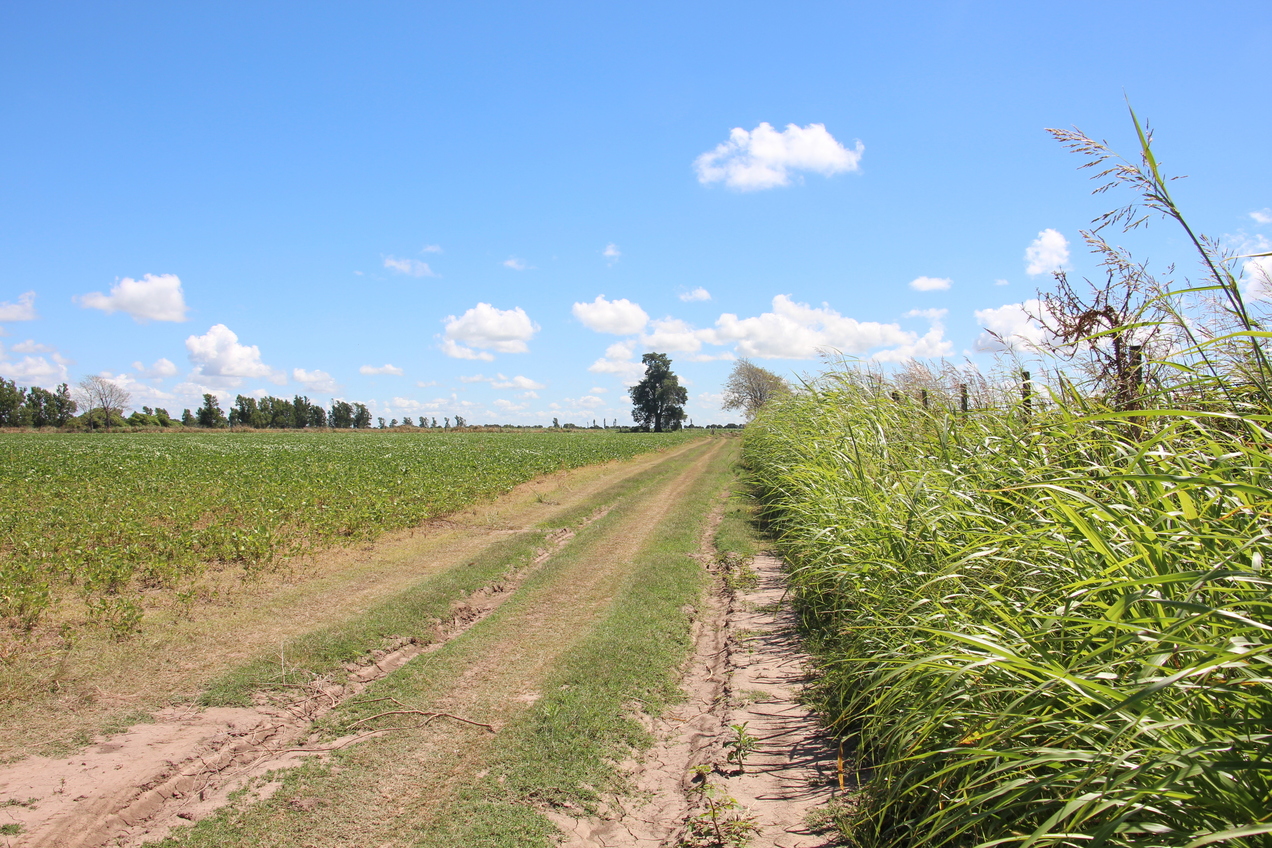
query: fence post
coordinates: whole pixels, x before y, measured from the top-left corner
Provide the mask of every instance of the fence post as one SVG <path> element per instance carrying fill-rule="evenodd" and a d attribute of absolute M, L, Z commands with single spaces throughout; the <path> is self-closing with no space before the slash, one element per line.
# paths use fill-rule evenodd
<path fill-rule="evenodd" d="M 960 384 L 960 402 L 961 410 L 965 415 L 969 410 L 969 400 L 968 387 L 966 383 Z"/>
<path fill-rule="evenodd" d="M 1032 408 L 1032 397 L 1033 393 L 1032 386 L 1031 375 L 1029 371 L 1021 371 L 1022 381 L 1021 387 L 1024 415 L 1027 417 L 1031 416 Z"/>
<path fill-rule="evenodd" d="M 922 406 L 926 409 L 929 407 L 929 397 L 927 388 L 922 388 L 920 393 Z"/>

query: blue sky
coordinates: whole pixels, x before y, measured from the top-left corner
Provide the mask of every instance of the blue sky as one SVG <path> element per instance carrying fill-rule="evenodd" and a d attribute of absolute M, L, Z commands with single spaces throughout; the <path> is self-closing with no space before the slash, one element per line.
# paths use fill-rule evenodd
<path fill-rule="evenodd" d="M 1272 234 L 1272 118 L 1265 104 L 1272 5 L 1262 2 L 1189 3 L 576 3 L 4 3 L 0 17 L 0 375 L 30 386 L 105 374 L 130 390 L 135 406 L 196 407 L 203 392 L 359 400 L 383 417 L 464 415 L 472 423 L 631 421 L 625 387 L 638 377 L 641 352 L 666 352 L 690 393 L 689 415 L 698 423 L 738 420 L 718 406 L 732 358 L 743 356 L 786 376 L 818 371 L 822 349 L 886 363 L 911 355 L 990 364 L 982 327 L 1009 328 L 1058 264 L 1077 277 L 1099 274 L 1078 233 L 1118 199 L 1091 196 L 1086 172 L 1043 130 L 1075 125 L 1130 156 L 1135 144 L 1124 97 L 1156 128 L 1158 157 L 1177 175 L 1176 197 L 1199 230 L 1238 246 L 1265 245 Z M 1164 222 L 1118 240 L 1157 266 L 1194 267 L 1179 235 Z"/>

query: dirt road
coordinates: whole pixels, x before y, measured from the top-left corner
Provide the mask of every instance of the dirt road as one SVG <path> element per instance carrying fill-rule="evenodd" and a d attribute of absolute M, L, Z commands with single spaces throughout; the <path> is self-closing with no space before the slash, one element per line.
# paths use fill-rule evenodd
<path fill-rule="evenodd" d="M 151 720 L 56 757 L 28 757 L 0 769 L 0 819 L 13 846 L 192 845 L 552 845 L 566 832 L 574 845 L 672 845 L 692 836 L 695 798 L 691 767 L 700 762 L 732 781 L 723 763 L 729 723 L 757 704 L 789 712 L 767 696 L 734 700 L 732 679 L 747 654 L 730 635 L 730 614 L 765 614 L 757 602 L 730 603 L 710 569 L 717 561 L 711 542 L 731 476 L 734 443 L 713 438 L 623 464 L 559 475 L 443 524 L 314 563 L 301 580 L 257 589 L 250 605 L 215 609 L 148 642 L 131 658 L 131 675 L 104 687 L 88 668 L 75 681 L 103 692 L 74 716 L 49 721 L 45 733 L 82 731 L 126 699 L 153 712 Z M 729 790 L 751 802 L 756 845 L 820 845 L 796 819 L 829 792 L 824 751 L 811 743 L 815 727 L 802 713 L 753 757 L 756 775 L 769 771 L 792 745 L 808 754 L 791 774 L 782 814 L 765 812 L 764 787 Z M 365 621 L 368 608 L 420 607 L 422 596 L 444 601 L 440 615 L 389 619 L 409 624 L 364 644 L 360 661 L 326 666 L 318 632 L 376 633 Z M 247 706 L 195 706 L 190 690 L 228 692 L 226 704 L 247 692 Z M 786 688 L 801 675 L 797 657 L 786 654 Z M 216 657 L 191 658 L 181 650 L 194 639 Z"/>

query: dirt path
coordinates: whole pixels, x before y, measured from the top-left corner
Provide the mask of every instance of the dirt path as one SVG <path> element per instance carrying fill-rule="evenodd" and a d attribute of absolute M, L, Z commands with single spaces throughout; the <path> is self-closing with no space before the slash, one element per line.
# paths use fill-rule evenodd
<path fill-rule="evenodd" d="M 279 597 L 301 595 L 312 607 L 279 627 L 257 623 L 227 642 L 240 657 L 282 632 L 303 632 L 316 607 L 350 611 L 432 572 L 460 566 L 494 539 L 557 515 L 573 523 L 547 539 L 540 555 L 523 569 L 457 603 L 429 640 L 413 639 L 380 648 L 338 678 L 311 679 L 289 691 L 260 693 L 251 708 L 200 709 L 181 704 L 156 711 L 152 720 L 58 758 L 31 758 L 0 768 L 0 823 L 19 827 L 7 846 L 145 845 L 230 804 L 226 835 L 201 836 L 198 845 L 416 845 L 422 834 L 445 825 L 454 801 L 487 773 L 503 733 L 545 695 L 544 684 L 564 656 L 597 628 L 631 579 L 635 563 L 658 545 L 687 504 L 706 496 L 705 480 L 721 472 L 727 452 L 724 440 L 712 440 L 618 466 L 561 476 L 546 497 L 543 484 L 412 538 L 405 534 L 360 553 L 366 560 L 341 568 L 336 560 L 319 563 L 307 584 L 279 588 L 265 600 L 269 610 L 283 609 Z M 741 802 L 760 830 L 750 845 L 795 848 L 832 844 L 803 827 L 807 812 L 826 801 L 836 784 L 834 754 L 817 746 L 815 723 L 792 701 L 803 672 L 781 604 L 780 567 L 765 558 L 758 563 L 759 586 L 733 596 L 714 591 L 696 614 L 694 655 L 682 674 L 688 700 L 648 725 L 658 742 L 647 755 L 627 766 L 639 795 L 609 799 L 602 819 L 576 819 L 540 804 L 574 846 L 677 845 L 701 818 L 701 793 L 694 790 L 693 765 L 716 769 L 707 779 Z M 394 722 L 344 719 L 344 737 L 323 736 L 315 722 L 368 698 Z M 760 743 L 745 759 L 746 772 L 734 775 L 725 757 L 730 724 L 744 724 Z M 292 782 L 284 807 L 267 800 L 282 785 L 269 774 L 305 762 L 304 779 Z M 701 561 L 714 565 L 709 521 L 702 529 Z M 616 495 L 616 482 L 641 481 Z"/>

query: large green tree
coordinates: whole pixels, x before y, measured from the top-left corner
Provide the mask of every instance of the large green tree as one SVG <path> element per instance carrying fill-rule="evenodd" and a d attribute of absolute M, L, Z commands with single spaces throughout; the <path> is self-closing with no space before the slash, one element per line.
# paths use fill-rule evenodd
<path fill-rule="evenodd" d="M 658 432 L 679 429 L 686 416 L 683 408 L 687 400 L 687 390 L 679 384 L 678 377 L 670 370 L 671 361 L 666 354 L 651 352 L 643 355 L 642 362 L 645 366 L 645 377 L 629 390 L 633 405 L 633 418 L 638 426 Z"/>

